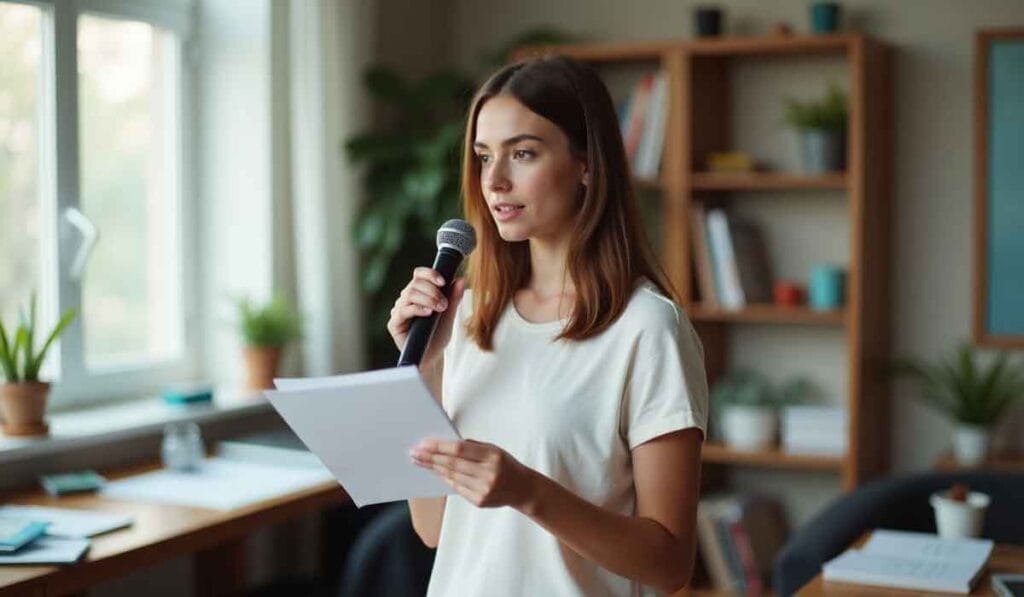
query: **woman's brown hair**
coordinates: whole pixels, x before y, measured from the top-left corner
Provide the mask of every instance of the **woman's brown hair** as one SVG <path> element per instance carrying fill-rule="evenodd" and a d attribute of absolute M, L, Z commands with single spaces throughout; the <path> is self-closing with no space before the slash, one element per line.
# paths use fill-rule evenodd
<path fill-rule="evenodd" d="M 605 331 L 621 314 L 641 277 L 651 280 L 667 297 L 680 301 L 653 254 L 643 228 L 614 106 L 606 87 L 593 69 L 575 60 L 560 56 L 547 56 L 509 65 L 491 76 L 477 92 L 468 111 L 463 160 L 462 188 L 464 215 L 476 231 L 478 244 L 468 261 L 467 283 L 473 290 L 473 313 L 468 325 L 468 333 L 482 350 L 493 350 L 493 334 L 503 312 L 517 291 L 530 281 L 529 242 L 507 242 L 500 237 L 481 190 L 480 163 L 472 148 L 475 140 L 477 115 L 485 102 L 496 95 L 513 97 L 527 108 L 557 125 L 568 138 L 572 154 L 587 163 L 591 181 L 583 188 L 580 209 L 575 217 L 567 267 L 577 294 L 571 317 L 557 339 L 584 340 Z"/>

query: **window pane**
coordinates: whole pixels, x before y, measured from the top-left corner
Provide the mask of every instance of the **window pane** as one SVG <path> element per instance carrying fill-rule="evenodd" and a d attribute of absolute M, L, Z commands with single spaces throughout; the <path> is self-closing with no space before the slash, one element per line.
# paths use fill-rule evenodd
<path fill-rule="evenodd" d="M 39 126 L 42 46 L 40 9 L 31 6 L 0 3 L 0 318 L 5 322 L 12 322 L 18 307 L 25 304 L 32 290 L 41 290 L 41 224 L 39 181 Z"/>
<path fill-rule="evenodd" d="M 179 257 L 175 102 L 177 86 L 174 40 L 170 33 L 144 23 L 82 15 L 78 23 L 78 57 L 80 118 L 81 208 L 100 230 L 100 236 L 82 284 L 85 361 L 90 370 L 181 356 L 183 327 Z"/>

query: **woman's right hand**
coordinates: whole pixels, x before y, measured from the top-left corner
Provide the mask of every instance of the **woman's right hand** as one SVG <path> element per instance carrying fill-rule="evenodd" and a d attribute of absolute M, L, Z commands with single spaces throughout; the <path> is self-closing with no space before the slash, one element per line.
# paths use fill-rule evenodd
<path fill-rule="evenodd" d="M 416 317 L 425 317 L 436 311 L 440 313 L 438 324 L 420 362 L 420 367 L 429 367 L 436 364 L 451 336 L 454 314 L 463 296 L 465 283 L 462 278 L 456 279 L 453 285 L 450 299 L 445 299 L 442 290 L 444 282 L 436 271 L 427 267 L 418 267 L 414 271 L 412 280 L 403 290 L 392 308 L 387 328 L 400 352 L 404 348 L 412 319 Z"/>

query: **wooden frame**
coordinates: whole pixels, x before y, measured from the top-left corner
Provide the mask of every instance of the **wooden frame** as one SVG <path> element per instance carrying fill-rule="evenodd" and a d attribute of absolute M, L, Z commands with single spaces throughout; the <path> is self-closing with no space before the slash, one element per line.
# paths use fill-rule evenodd
<path fill-rule="evenodd" d="M 972 327 L 974 342 L 980 346 L 996 348 L 1024 348 L 1024 334 L 1014 335 L 992 333 L 987 328 L 989 294 L 988 281 L 989 272 L 987 254 L 989 235 L 987 216 L 989 207 L 988 169 L 989 165 L 989 62 L 991 43 L 998 40 L 1024 40 L 1024 29 L 1005 29 L 983 30 L 976 33 L 975 48 L 974 99 L 975 103 L 974 134 L 975 149 L 974 166 L 974 203 L 973 250 L 974 254 L 973 283 L 973 316 Z"/>

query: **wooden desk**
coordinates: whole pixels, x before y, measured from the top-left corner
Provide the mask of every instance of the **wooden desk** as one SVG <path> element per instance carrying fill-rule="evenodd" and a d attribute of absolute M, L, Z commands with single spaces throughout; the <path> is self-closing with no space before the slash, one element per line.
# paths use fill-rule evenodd
<path fill-rule="evenodd" d="M 195 507 L 117 501 L 93 495 L 53 498 L 40 491 L 0 494 L 0 502 L 109 511 L 134 516 L 134 524 L 130 527 L 94 537 L 90 549 L 78 564 L 58 566 L 0 566 L 0 597 L 48 597 L 81 592 L 101 582 L 118 577 L 140 568 L 185 555 L 195 554 L 195 582 L 197 595 L 224 595 L 243 585 L 245 569 L 244 538 L 253 531 L 350 501 L 347 495 L 335 481 L 328 481 L 312 488 L 230 511 L 221 511 Z M 106 474 L 107 478 L 117 478 L 154 470 L 158 465 L 148 465 Z"/>
<path fill-rule="evenodd" d="M 924 595 L 944 595 L 947 593 L 935 593 L 920 591 L 915 591 L 831 582 L 825 582 L 820 573 L 797 593 L 802 597 L 860 597 Z M 1024 547 L 1004 544 L 997 544 L 994 548 L 989 562 L 970 595 L 981 595 L 990 596 L 994 594 L 991 588 L 991 573 L 1024 573 Z M 853 546 L 861 546 L 870 537 L 870 532 L 856 541 Z"/>

